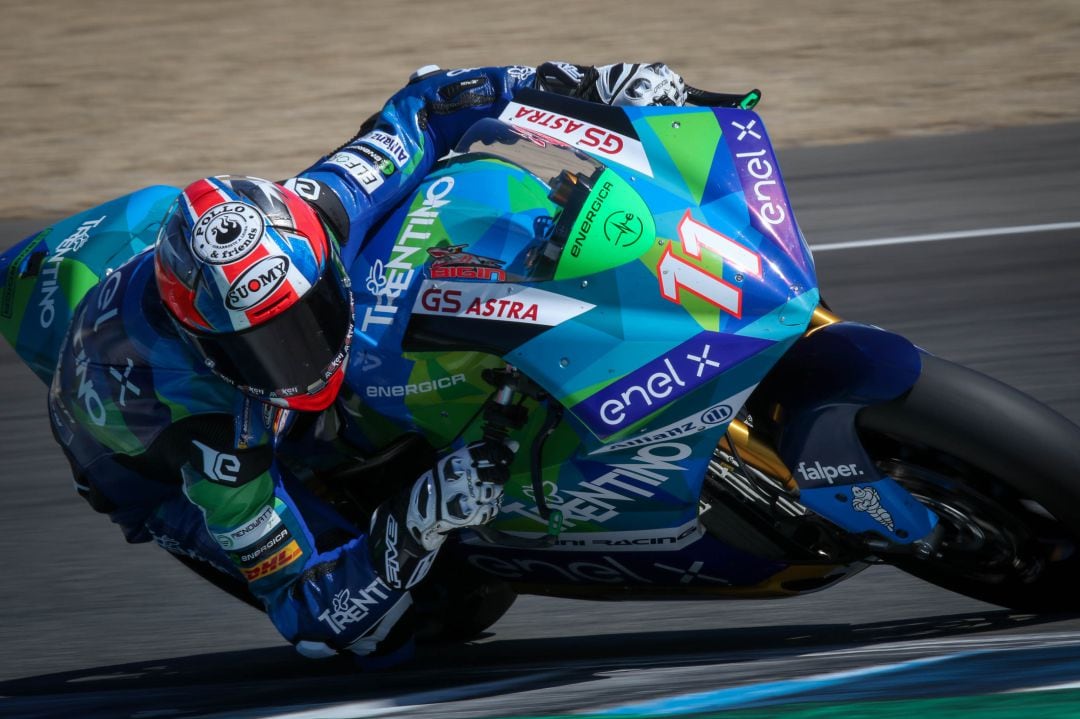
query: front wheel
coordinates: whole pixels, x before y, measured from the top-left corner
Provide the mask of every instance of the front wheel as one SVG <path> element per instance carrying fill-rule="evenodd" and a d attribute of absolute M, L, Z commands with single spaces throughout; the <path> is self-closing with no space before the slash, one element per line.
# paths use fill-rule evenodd
<path fill-rule="evenodd" d="M 1024 394 L 979 373 L 925 354 L 922 373 L 914 388 L 898 400 L 864 409 L 858 417 L 859 432 L 868 451 L 881 469 L 937 514 L 941 525 L 938 549 L 928 558 L 904 557 L 890 561 L 908 572 L 944 588 L 997 605 L 1031 611 L 1080 611 L 1080 600 L 1073 591 L 1080 564 L 1080 427 Z"/>

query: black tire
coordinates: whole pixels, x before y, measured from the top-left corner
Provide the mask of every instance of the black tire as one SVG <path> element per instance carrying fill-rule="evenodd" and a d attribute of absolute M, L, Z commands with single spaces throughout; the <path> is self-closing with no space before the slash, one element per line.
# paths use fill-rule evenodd
<path fill-rule="evenodd" d="M 903 557 L 889 560 L 908 572 L 944 588 L 1000 606 L 1029 611 L 1080 611 L 1080 601 L 1074 589 L 1080 563 L 1080 427 L 1033 399 L 982 374 L 930 355 L 923 355 L 923 372 L 913 389 L 897 400 L 863 410 L 858 417 L 860 436 L 879 466 L 940 515 L 945 537 L 937 552 L 928 558 Z"/>
<path fill-rule="evenodd" d="M 516 592 L 505 582 L 483 573 L 462 562 L 455 561 L 450 557 L 440 557 L 431 574 L 412 591 L 417 620 L 417 637 L 420 642 L 464 641 L 478 637 L 505 614 L 517 598 Z"/>

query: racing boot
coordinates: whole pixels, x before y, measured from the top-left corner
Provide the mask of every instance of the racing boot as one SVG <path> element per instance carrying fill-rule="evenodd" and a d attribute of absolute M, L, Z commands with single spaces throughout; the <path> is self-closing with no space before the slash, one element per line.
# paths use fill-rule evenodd
<path fill-rule="evenodd" d="M 512 441 L 501 444 L 478 442 L 441 457 L 433 469 L 426 472 L 411 487 L 380 505 L 372 516 L 370 531 L 370 545 L 374 566 L 386 584 L 395 589 L 410 589 L 425 577 L 448 533 L 458 529 L 485 524 L 498 515 L 503 493 L 503 486 L 509 477 L 509 466 L 518 445 Z"/>

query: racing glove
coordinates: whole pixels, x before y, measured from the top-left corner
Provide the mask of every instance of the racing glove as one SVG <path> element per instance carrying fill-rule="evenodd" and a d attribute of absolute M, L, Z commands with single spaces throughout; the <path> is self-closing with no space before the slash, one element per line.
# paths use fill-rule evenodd
<path fill-rule="evenodd" d="M 498 514 L 503 494 L 503 486 L 509 477 L 509 467 L 518 445 L 512 441 L 501 444 L 477 442 L 440 458 L 433 469 L 425 473 L 408 489 L 380 505 L 372 517 L 370 534 L 373 559 L 376 569 L 389 586 L 396 589 L 407 589 L 417 584 L 427 573 L 448 533 L 455 530 L 488 523 Z"/>
<path fill-rule="evenodd" d="M 663 63 L 622 63 L 593 67 L 583 67 L 561 62 L 548 62 L 537 68 L 540 85 L 543 89 L 610 105 L 625 106 L 649 106 L 653 105 L 682 106 L 688 97 L 684 79 Z"/>

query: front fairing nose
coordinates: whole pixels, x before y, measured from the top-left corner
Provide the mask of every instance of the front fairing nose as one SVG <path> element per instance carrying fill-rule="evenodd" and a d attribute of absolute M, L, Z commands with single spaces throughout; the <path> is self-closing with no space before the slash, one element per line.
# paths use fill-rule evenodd
<path fill-rule="evenodd" d="M 736 228 L 760 254 L 766 272 L 765 283 L 769 288 L 770 300 L 791 299 L 818 287 L 813 259 L 795 219 L 776 157 L 761 119 L 753 112 L 734 109 L 719 109 L 714 111 L 721 131 L 720 145 L 716 154 L 718 163 L 724 168 L 710 177 L 718 192 L 730 192 L 740 199 L 743 210 L 735 220 L 745 220 L 741 227 Z"/>

